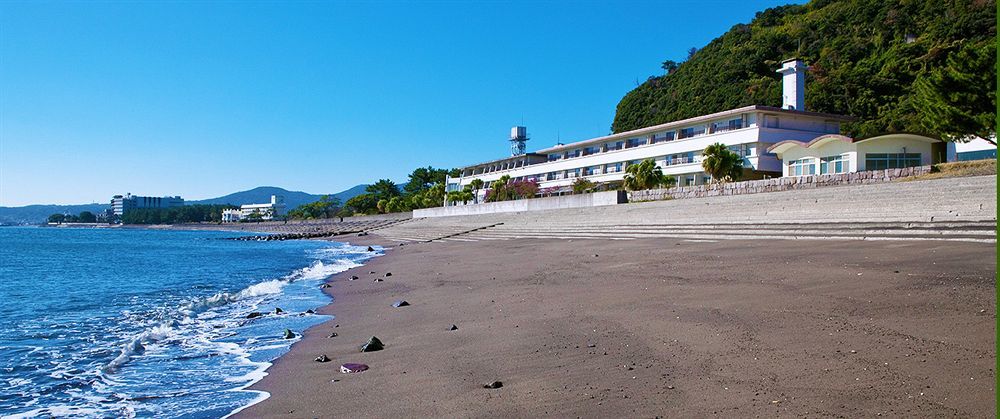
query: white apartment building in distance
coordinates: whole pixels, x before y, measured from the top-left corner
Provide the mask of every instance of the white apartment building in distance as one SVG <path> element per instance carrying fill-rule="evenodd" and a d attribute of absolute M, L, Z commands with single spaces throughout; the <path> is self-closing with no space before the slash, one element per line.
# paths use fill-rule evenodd
<path fill-rule="evenodd" d="M 162 208 L 179 207 L 184 205 L 184 200 L 179 196 L 156 197 L 138 196 L 132 195 L 129 193 L 125 195 L 115 195 L 111 200 L 111 216 L 119 218 L 126 212 L 133 209 L 154 208 Z"/>
<path fill-rule="evenodd" d="M 249 219 L 253 214 L 258 214 L 260 220 L 267 221 L 284 216 L 287 212 L 283 196 L 272 195 L 269 203 L 241 205 L 240 209 L 230 209 L 222 211 L 222 222 L 238 222 L 244 219 Z"/>

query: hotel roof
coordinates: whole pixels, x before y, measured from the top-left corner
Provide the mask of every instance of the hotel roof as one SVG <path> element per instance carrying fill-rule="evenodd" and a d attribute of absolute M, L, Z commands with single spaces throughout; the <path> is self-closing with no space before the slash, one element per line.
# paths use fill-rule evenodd
<path fill-rule="evenodd" d="M 559 145 L 539 150 L 536 153 L 547 153 L 553 151 L 583 146 L 588 144 L 614 140 L 625 139 L 636 136 L 649 134 L 666 129 L 677 128 L 696 123 L 752 111 L 763 111 L 821 118 L 842 121 L 851 121 L 855 118 L 843 115 L 785 109 L 777 107 L 757 105 L 752 105 L 724 111 L 666 123 L 605 136 L 580 141 L 563 145 Z"/>

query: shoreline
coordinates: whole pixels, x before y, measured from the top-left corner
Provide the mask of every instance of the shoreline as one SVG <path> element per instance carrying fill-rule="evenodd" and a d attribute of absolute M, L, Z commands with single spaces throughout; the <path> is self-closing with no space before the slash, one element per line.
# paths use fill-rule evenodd
<path fill-rule="evenodd" d="M 975 244 L 903 243 L 829 243 L 817 241 L 731 241 L 637 240 L 612 243 L 596 240 L 514 240 L 489 243 L 433 242 L 384 247 L 384 256 L 325 279 L 332 302 L 316 312 L 336 317 L 311 327 L 246 390 L 267 392 L 269 396 L 230 414 L 234 417 L 291 415 L 516 416 L 550 414 L 586 416 L 725 413 L 784 414 L 940 414 L 948 412 L 981 417 L 994 415 L 994 359 L 995 255 L 993 246 Z M 356 351 L 369 336 L 379 336 L 387 348 L 370 354 Z M 372 368 L 362 374 L 340 374 L 339 364 L 362 361 Z M 374 246 L 383 239 L 373 236 L 322 239 Z M 394 273 L 383 282 L 373 283 L 369 271 Z M 392 309 L 391 301 L 406 298 L 413 306 Z M 505 387 L 489 391 L 482 384 L 501 379 Z M 907 394 L 927 393 L 909 406 Z M 865 256 L 893 248 L 877 261 Z M 958 273 L 953 284 L 934 279 Z M 879 298 L 874 309 L 859 299 Z M 319 364 L 312 359 L 322 354 L 332 361 Z M 722 259 L 727 266 L 701 266 Z M 801 258 L 810 259 L 801 267 L 791 263 Z M 686 267 L 672 262 L 694 258 Z M 859 400 L 859 391 L 874 394 Z"/>
<path fill-rule="evenodd" d="M 303 330 L 297 341 L 293 342 L 285 353 L 270 361 L 258 362 L 252 361 L 247 357 L 245 362 L 266 364 L 248 374 L 260 375 L 247 383 L 230 391 L 254 393 L 257 397 L 245 405 L 238 407 L 221 418 L 226 419 L 236 416 L 241 412 L 271 398 L 271 393 L 268 391 L 252 388 L 269 375 L 268 370 L 279 360 L 286 355 L 299 343 L 303 340 L 307 331 L 336 320 L 335 316 L 327 314 L 323 311 L 334 304 L 335 299 L 330 286 L 320 290 L 328 299 L 327 304 L 316 309 L 316 314 L 329 316 L 329 319 Z M 382 254 L 370 257 L 359 266 L 337 273 L 333 274 L 322 280 L 320 285 L 330 284 L 331 278 L 349 271 L 353 269 L 366 267 L 373 260 L 386 256 L 387 248 L 378 243 L 372 242 L 359 243 L 347 240 L 347 234 L 342 237 L 311 238 L 298 240 L 305 240 L 325 242 L 334 242 L 356 246 L 377 246 L 382 248 Z M 273 234 L 265 231 L 194 229 L 187 230 L 171 226 L 166 229 L 171 229 L 187 231 L 223 231 L 241 233 Z"/>

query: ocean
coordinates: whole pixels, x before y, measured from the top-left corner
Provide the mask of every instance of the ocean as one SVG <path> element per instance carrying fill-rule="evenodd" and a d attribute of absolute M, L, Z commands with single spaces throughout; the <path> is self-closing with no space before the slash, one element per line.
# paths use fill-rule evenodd
<path fill-rule="evenodd" d="M 287 351 L 302 331 L 331 317 L 307 313 L 331 302 L 318 287 L 327 276 L 364 263 L 382 252 L 344 243 L 313 241 L 226 241 L 240 232 L 22 227 L 0 227 L 0 332 L 0 416 L 166 417 L 185 418 L 223 417 L 267 396 L 243 389 L 261 378 L 271 361 Z M 292 340 L 283 338 L 286 328 L 297 334 Z M 252 320 L 246 317 L 255 311 L 267 314 Z"/>

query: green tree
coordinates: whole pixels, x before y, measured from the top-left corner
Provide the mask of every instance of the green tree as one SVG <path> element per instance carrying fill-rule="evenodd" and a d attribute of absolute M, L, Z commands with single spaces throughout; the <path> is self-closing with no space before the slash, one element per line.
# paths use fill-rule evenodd
<path fill-rule="evenodd" d="M 64 214 L 58 213 L 54 213 L 56 214 L 51 214 L 48 218 L 48 222 L 51 223 L 63 223 L 66 217 Z"/>
<path fill-rule="evenodd" d="M 633 191 L 652 189 L 662 186 L 666 186 L 673 182 L 673 178 L 664 176 L 660 167 L 656 165 L 653 159 L 646 159 L 637 164 L 631 164 L 626 167 L 623 184 L 626 190 Z"/>
<path fill-rule="evenodd" d="M 404 187 L 404 192 L 410 195 L 430 189 L 434 185 L 440 183 L 445 183 L 448 170 L 444 169 L 438 169 L 428 166 L 429 167 L 415 169 L 409 176 L 409 181 Z"/>
<path fill-rule="evenodd" d="M 339 198 L 328 195 L 324 195 L 318 200 L 311 203 L 303 204 L 288 212 L 287 218 L 292 219 L 299 219 L 303 220 L 314 219 L 323 219 L 330 218 L 336 215 L 341 205 Z"/>
<path fill-rule="evenodd" d="M 854 116 L 856 121 L 840 124 L 844 135 L 859 137 L 899 131 L 926 132 L 925 118 L 940 121 L 973 119 L 984 112 L 952 105 L 961 111 L 917 104 L 918 79 L 929 78 L 938 69 L 947 66 L 951 51 L 978 47 L 996 57 L 996 4 L 995 0 L 903 1 L 814 0 L 807 3 L 782 6 L 761 11 L 748 24 L 738 24 L 700 49 L 674 71 L 652 78 L 625 95 L 618 104 L 611 131 L 617 133 L 751 105 L 781 106 L 782 77 L 775 71 L 784 59 L 798 56 L 810 66 L 806 83 L 806 110 Z M 996 68 L 967 52 L 972 62 L 953 65 L 951 71 L 983 78 L 982 82 L 964 83 L 957 96 L 973 97 L 986 113 L 997 113 L 989 94 L 996 91 Z M 942 130 L 948 135 L 947 122 L 942 122 Z M 950 78 L 945 71 L 940 86 Z M 983 126 L 982 122 L 962 125 Z M 932 99 L 930 103 L 950 103 Z"/>
<path fill-rule="evenodd" d="M 666 74 L 669 74 L 676 70 L 678 66 L 678 63 L 672 60 L 667 60 L 662 63 L 661 68 L 664 70 Z"/>
<path fill-rule="evenodd" d="M 371 193 L 364 193 L 366 194 L 361 194 L 347 200 L 344 205 L 350 210 L 352 214 L 372 214 L 377 213 L 377 205 L 378 199 Z"/>
<path fill-rule="evenodd" d="M 395 213 L 399 212 L 408 211 L 409 209 L 407 205 L 406 200 L 401 197 L 394 197 L 388 201 L 386 207 L 386 211 L 389 213 Z"/>
<path fill-rule="evenodd" d="M 385 199 L 381 199 L 377 201 L 376 207 L 379 213 L 386 213 L 388 212 L 387 208 L 389 201 L 390 200 Z M 395 198 L 399 198 L 397 197 L 392 197 Z"/>
<path fill-rule="evenodd" d="M 949 54 L 945 65 L 936 68 L 916 80 L 914 106 L 920 116 L 921 126 L 929 133 L 950 141 L 964 138 L 972 134 L 990 141 L 990 136 L 996 133 L 996 46 L 994 42 L 984 42 L 979 44 L 965 43 L 957 50 Z"/>
<path fill-rule="evenodd" d="M 469 186 L 472 188 L 474 196 L 474 203 L 478 203 L 479 191 L 485 186 L 485 182 L 481 179 L 477 178 L 470 181 Z"/>
<path fill-rule="evenodd" d="M 78 216 L 79 222 L 84 223 L 96 223 L 97 220 L 96 215 L 89 211 L 82 211 Z"/>
<path fill-rule="evenodd" d="M 386 179 L 381 179 L 374 184 L 366 186 L 366 193 L 372 195 L 376 202 L 383 199 L 387 200 L 392 198 L 401 194 L 396 184 L 390 180 Z M 373 204 L 372 208 L 375 208 Z"/>
<path fill-rule="evenodd" d="M 592 192 L 597 185 L 591 181 L 581 177 L 576 179 L 573 183 L 572 186 L 573 193 L 580 194 Z"/>
<path fill-rule="evenodd" d="M 738 180 L 742 177 L 743 169 L 743 158 L 738 154 L 731 151 L 724 145 L 720 143 L 717 143 L 707 146 L 703 151 L 702 166 L 705 172 L 711 175 L 714 181 L 719 182 L 733 181 Z"/>
<path fill-rule="evenodd" d="M 487 201 L 494 202 L 506 201 L 512 199 L 512 194 L 508 187 L 511 177 L 508 175 L 504 175 L 491 184 L 491 189 Z"/>
<path fill-rule="evenodd" d="M 473 195 L 470 189 L 466 189 L 459 191 L 452 191 L 447 193 L 447 197 L 449 202 L 460 202 L 466 204 L 473 199 Z"/>

